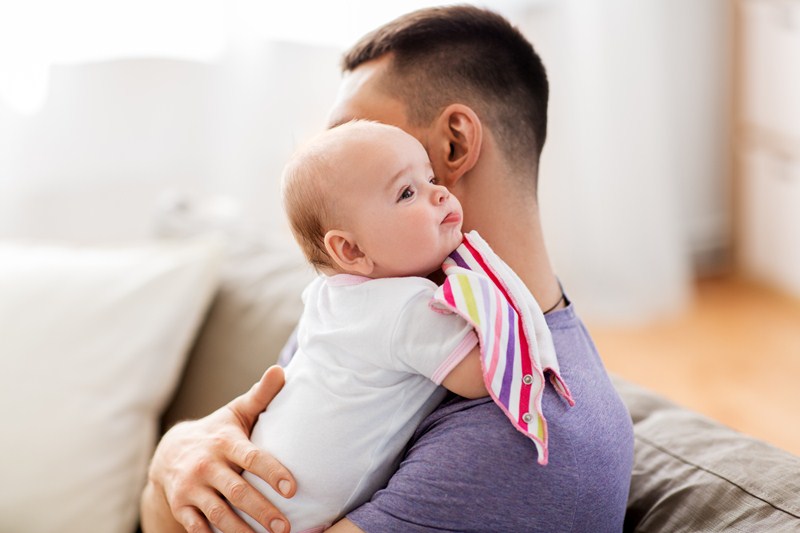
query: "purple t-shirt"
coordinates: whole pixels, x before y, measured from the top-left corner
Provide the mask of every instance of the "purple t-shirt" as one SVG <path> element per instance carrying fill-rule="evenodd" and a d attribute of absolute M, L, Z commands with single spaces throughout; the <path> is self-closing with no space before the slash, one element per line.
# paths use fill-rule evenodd
<path fill-rule="evenodd" d="M 539 466 L 534 444 L 517 431 L 490 398 L 470 400 L 451 395 L 420 424 L 408 446 L 399 468 L 385 488 L 376 493 L 370 501 L 346 516 L 367 533 L 456 531 L 463 532 L 507 531 L 578 532 L 622 531 L 633 461 L 633 430 L 629 413 L 613 387 L 588 332 L 571 306 L 545 315 L 553 337 L 562 376 L 570 389 L 577 404 L 570 408 L 548 382 L 542 404 L 549 431 L 549 464 Z"/>

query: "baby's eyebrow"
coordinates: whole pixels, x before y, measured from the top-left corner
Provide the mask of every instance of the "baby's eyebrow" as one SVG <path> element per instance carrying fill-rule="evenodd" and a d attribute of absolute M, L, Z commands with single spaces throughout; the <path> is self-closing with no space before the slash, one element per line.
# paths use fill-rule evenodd
<path fill-rule="evenodd" d="M 394 184 L 408 172 L 411 166 L 409 165 L 402 168 L 387 181 L 386 189 L 394 189 Z"/>

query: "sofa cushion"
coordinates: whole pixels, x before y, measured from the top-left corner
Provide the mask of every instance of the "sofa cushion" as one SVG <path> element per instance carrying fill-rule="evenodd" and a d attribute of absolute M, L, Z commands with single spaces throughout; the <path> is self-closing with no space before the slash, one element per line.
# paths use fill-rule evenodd
<path fill-rule="evenodd" d="M 624 531 L 649 532 L 712 531 L 800 531 L 800 458 L 728 428 L 714 421 L 675 405 L 653 393 L 615 377 L 615 385 L 631 412 L 635 433 L 635 458 Z"/>
<path fill-rule="evenodd" d="M 147 465 L 155 443 L 160 415 L 176 384 L 189 347 L 216 285 L 220 247 L 215 243 L 185 242 L 109 249 L 0 244 L 0 417 L 3 421 L 2 452 L 0 456 L 0 532 L 126 533 L 135 530 L 139 495 L 145 481 Z"/>

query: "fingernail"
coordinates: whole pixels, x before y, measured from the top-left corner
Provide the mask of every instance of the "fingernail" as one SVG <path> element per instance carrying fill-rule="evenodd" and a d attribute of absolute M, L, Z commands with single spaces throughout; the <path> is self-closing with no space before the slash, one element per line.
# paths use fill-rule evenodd
<path fill-rule="evenodd" d="M 291 488 L 291 483 L 287 480 L 280 480 L 278 484 L 279 491 L 284 495 L 288 495 L 289 492 Z"/>
<path fill-rule="evenodd" d="M 270 527 L 272 532 L 275 533 L 282 533 L 285 529 L 285 525 L 283 521 L 278 519 L 275 519 L 270 522 Z"/>

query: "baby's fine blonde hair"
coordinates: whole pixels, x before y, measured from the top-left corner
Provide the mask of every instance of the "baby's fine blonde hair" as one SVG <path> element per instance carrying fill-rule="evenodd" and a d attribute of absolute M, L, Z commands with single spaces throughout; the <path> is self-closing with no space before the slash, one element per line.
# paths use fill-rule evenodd
<path fill-rule="evenodd" d="M 292 232 L 307 259 L 315 269 L 335 268 L 335 264 L 328 254 L 324 241 L 327 231 L 343 221 L 337 208 L 336 178 L 341 158 L 345 157 L 342 146 L 352 138 L 348 135 L 363 133 L 365 129 L 377 126 L 387 127 L 374 121 L 355 120 L 337 126 L 318 135 L 294 154 L 284 169 L 282 177 L 282 193 L 284 206 Z"/>
<path fill-rule="evenodd" d="M 283 202 L 293 235 L 307 259 L 315 269 L 332 267 L 332 262 L 325 248 L 324 239 L 330 224 L 329 206 L 327 204 L 323 184 L 329 165 L 325 155 L 321 153 L 313 153 L 317 150 L 307 148 L 302 153 L 296 154 L 285 168 L 282 177 L 282 190 Z"/>

